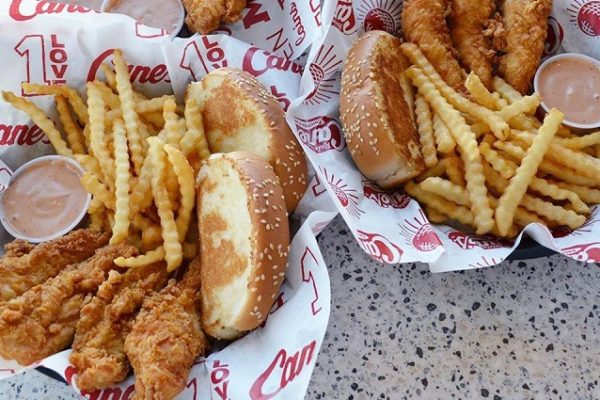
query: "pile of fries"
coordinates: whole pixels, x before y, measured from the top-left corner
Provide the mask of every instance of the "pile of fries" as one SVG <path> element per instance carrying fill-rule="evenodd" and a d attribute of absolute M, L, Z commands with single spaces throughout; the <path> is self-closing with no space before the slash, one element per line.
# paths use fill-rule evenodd
<path fill-rule="evenodd" d="M 115 259 L 115 264 L 125 267 L 139 266 L 165 260 L 169 272 L 179 267 L 184 259 L 193 259 L 197 250 L 197 229 L 189 229 L 195 204 L 195 177 L 201 161 L 210 156 L 202 123 L 201 111 L 193 92 L 195 87 L 190 86 L 185 101 L 185 107 L 178 106 L 171 95 L 148 99 L 133 89 L 125 60 L 120 50 L 115 50 L 113 57 L 114 71 L 106 64 L 101 66 L 107 80 L 87 82 L 87 106 L 75 89 L 65 86 L 51 86 L 23 83 L 24 93 L 56 96 L 56 107 L 64 134 L 59 131 L 52 120 L 34 104 L 9 92 L 2 92 L 3 99 L 26 113 L 45 132 L 58 154 L 76 159 L 86 170 L 82 178 L 83 185 L 93 195 L 89 210 L 90 224 L 94 229 L 112 231 L 111 244 L 126 242 L 136 245 L 142 254 L 136 257 Z"/>
<path fill-rule="evenodd" d="M 417 178 L 405 185 L 405 191 L 423 205 L 431 222 L 444 223 L 451 221 L 473 228 L 478 235 L 490 233 L 502 237 L 514 238 L 529 223 L 540 223 L 552 228 L 564 225 L 574 230 L 584 224 L 590 212 L 590 206 L 600 202 L 600 131 L 577 137 L 562 124 L 563 114 L 555 109 L 550 111 L 541 123 L 534 115 L 540 103 L 539 95 L 524 96 L 498 77 L 493 80 L 495 92 L 489 92 L 476 75 L 471 72 L 465 83 L 470 98 L 464 97 L 446 84 L 418 47 L 411 43 L 404 43 L 401 49 L 413 65 L 405 72 L 418 91 L 414 106 L 423 155 L 427 170 Z"/>

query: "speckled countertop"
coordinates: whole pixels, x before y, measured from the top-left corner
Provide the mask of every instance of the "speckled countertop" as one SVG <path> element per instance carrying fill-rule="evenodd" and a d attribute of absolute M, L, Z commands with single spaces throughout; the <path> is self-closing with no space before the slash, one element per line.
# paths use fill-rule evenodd
<path fill-rule="evenodd" d="M 492 268 L 454 273 L 430 274 L 426 265 L 412 264 L 397 267 L 383 266 L 371 261 L 354 242 L 342 221 L 338 217 L 326 230 L 319 240 L 325 259 L 330 267 L 332 287 L 332 310 L 328 329 L 306 399 L 400 399 L 407 398 L 430 399 L 600 399 L 600 269 L 598 265 L 584 265 L 559 256 L 524 262 L 508 262 Z M 0 399 L 79 399 L 67 387 L 33 371 L 0 382 Z"/>

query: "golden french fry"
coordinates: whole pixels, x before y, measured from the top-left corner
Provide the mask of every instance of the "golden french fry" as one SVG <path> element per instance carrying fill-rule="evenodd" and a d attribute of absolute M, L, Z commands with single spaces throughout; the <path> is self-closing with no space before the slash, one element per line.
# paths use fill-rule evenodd
<path fill-rule="evenodd" d="M 81 154 L 85 153 L 84 142 L 81 129 L 74 120 L 68 107 L 68 103 L 65 97 L 58 95 L 56 98 L 56 106 L 60 121 L 66 133 L 66 139 L 74 154 Z"/>
<path fill-rule="evenodd" d="M 503 159 L 496 151 L 492 149 L 487 142 L 480 143 L 480 150 L 482 155 L 491 166 L 497 171 L 506 179 L 510 179 L 514 174 L 516 170 L 517 166 L 512 161 Z"/>
<path fill-rule="evenodd" d="M 530 189 L 552 199 L 560 201 L 565 200 L 569 201 L 575 212 L 586 214 L 590 212 L 589 208 L 580 198 L 575 192 L 562 188 L 543 178 L 534 177 L 530 184 Z"/>
<path fill-rule="evenodd" d="M 160 128 L 164 127 L 164 123 L 165 123 L 162 113 L 162 109 L 159 111 L 155 111 L 142 114 L 140 114 L 140 118 L 144 121 L 150 124 L 151 124 L 156 128 Z"/>
<path fill-rule="evenodd" d="M 521 206 L 542 216 L 549 220 L 554 221 L 561 225 L 565 225 L 572 229 L 576 229 L 583 225 L 586 220 L 585 216 L 576 214 L 575 212 L 542 200 L 543 199 L 536 198 L 532 196 L 525 196 L 521 202 Z"/>
<path fill-rule="evenodd" d="M 421 151 L 423 155 L 424 162 L 426 167 L 432 167 L 438 162 L 437 157 L 433 134 L 433 128 L 431 111 L 428 104 L 421 95 L 417 94 L 415 101 L 415 109 L 417 125 L 417 129 L 419 134 L 421 146 Z"/>
<path fill-rule="evenodd" d="M 131 205 L 131 211 L 132 215 L 136 215 L 140 210 L 144 210 L 152 204 L 152 194 L 150 184 L 152 172 L 152 167 L 150 157 L 146 156 L 141 169 L 140 174 L 137 179 L 135 184 L 132 189 L 130 197 Z"/>
<path fill-rule="evenodd" d="M 209 157 L 210 153 L 204 129 L 202 117 L 202 110 L 196 99 L 189 94 L 186 98 L 185 109 L 184 113 L 187 130 L 187 134 L 183 137 L 180 144 L 181 148 L 188 159 L 195 161 L 196 156 L 200 161 Z M 196 171 L 200 168 L 198 164 L 195 169 Z"/>
<path fill-rule="evenodd" d="M 536 93 L 529 96 L 525 96 L 518 100 L 511 103 L 511 104 L 504 107 L 496 113 L 504 120 L 510 122 L 514 118 L 519 116 L 523 114 L 530 114 L 535 112 L 541 101 L 540 95 Z"/>
<path fill-rule="evenodd" d="M 497 76 L 493 78 L 493 89 L 497 92 L 505 99 L 510 103 L 520 100 L 522 96 L 519 91 L 515 89 L 509 84 L 501 78 Z"/>
<path fill-rule="evenodd" d="M 513 222 L 514 212 L 523 198 L 531 181 L 535 175 L 542 160 L 558 128 L 564 117 L 563 113 L 553 108 L 546 117 L 543 124 L 538 133 L 533 140 L 514 176 L 510 181 L 508 186 L 500 198 L 495 212 L 496 218 L 496 224 L 501 235 L 506 235 Z"/>
<path fill-rule="evenodd" d="M 465 170 L 466 184 L 478 234 L 484 234 L 490 232 L 494 225 L 493 212 L 489 205 L 482 167 L 481 158 L 475 137 L 464 120 L 455 109 L 449 105 L 427 76 L 419 69 L 413 66 L 406 70 L 406 74 L 431 106 L 441 117 L 451 133 L 459 147 Z"/>
<path fill-rule="evenodd" d="M 598 131 L 593 133 L 582 136 L 575 137 L 569 138 L 555 138 L 554 142 L 564 147 L 576 150 L 591 146 L 595 146 L 600 144 L 600 131 Z M 594 154 L 597 158 L 597 156 L 594 150 Z"/>
<path fill-rule="evenodd" d="M 185 156 L 181 151 L 170 145 L 165 144 L 164 149 L 167 154 L 167 157 L 177 178 L 180 194 L 180 206 L 176 221 L 177 229 L 180 241 L 184 241 L 187 233 L 195 200 L 195 187 L 194 172 Z"/>
<path fill-rule="evenodd" d="M 552 183 L 561 188 L 572 192 L 576 193 L 579 198 L 586 203 L 593 205 L 600 204 L 600 190 L 584 186 L 564 182 L 556 181 L 552 181 Z"/>
<path fill-rule="evenodd" d="M 82 176 L 81 181 L 82 184 L 88 192 L 92 194 L 94 198 L 98 200 L 105 208 L 113 210 L 115 209 L 115 197 L 113 193 L 106 188 L 100 181 L 97 176 L 87 170 Z"/>
<path fill-rule="evenodd" d="M 498 110 L 499 96 L 496 99 L 493 94 L 489 92 L 487 88 L 483 84 L 480 79 L 475 73 L 471 71 L 467 78 L 465 82 L 465 87 L 469 92 L 474 100 L 482 106 L 492 110 Z"/>
<path fill-rule="evenodd" d="M 459 94 L 444 81 L 420 50 L 418 46 L 412 43 L 403 43 L 401 46 L 403 53 L 409 58 L 412 63 L 417 65 L 447 100 L 451 104 L 460 111 L 470 115 L 486 123 L 498 139 L 503 140 L 509 135 L 510 131 L 508 124 L 497 115 L 493 111 L 472 102 Z"/>
<path fill-rule="evenodd" d="M 418 201 L 422 204 L 447 216 L 451 219 L 468 226 L 474 226 L 474 216 L 468 208 L 458 205 L 435 194 L 429 193 L 421 189 L 418 185 L 411 181 L 404 185 L 404 188 L 406 193 Z"/>
<path fill-rule="evenodd" d="M 174 102 L 175 100 L 174 95 L 163 95 L 163 96 L 141 101 L 136 105 L 136 109 L 139 114 L 153 113 L 157 111 L 162 112 L 166 101 L 170 100 Z"/>
<path fill-rule="evenodd" d="M 421 182 L 429 177 L 438 177 L 443 175 L 446 173 L 447 161 L 445 161 L 449 159 L 443 159 L 432 167 L 427 169 L 423 172 L 415 179 L 417 182 Z"/>
<path fill-rule="evenodd" d="M 433 118 L 433 130 L 435 141 L 437 146 L 437 150 L 441 153 L 451 153 L 455 149 L 456 143 L 453 138 L 444 122 L 442 120 L 437 113 L 434 113 Z"/>
<path fill-rule="evenodd" d="M 182 262 L 182 250 L 169 196 L 165 187 L 166 169 L 166 157 L 164 149 L 164 143 L 157 136 L 148 138 L 150 156 L 153 169 L 151 179 L 151 187 L 154 199 L 160 219 L 162 229 L 163 245 L 165 253 L 165 259 L 167 263 L 167 269 L 171 271 L 177 268 Z"/>
<path fill-rule="evenodd" d="M 93 156 L 85 154 L 75 154 L 75 158 L 83 167 L 87 171 L 91 172 L 97 176 L 101 176 L 101 171 L 97 160 Z"/>
<path fill-rule="evenodd" d="M 54 148 L 57 154 L 73 158 L 74 154 L 65 141 L 55 126 L 53 121 L 49 118 L 46 115 L 42 110 L 32 103 L 22 98 L 16 96 L 11 92 L 2 91 L 2 96 L 4 100 L 12 105 L 16 108 L 28 114 L 32 120 L 47 136 Z"/>
<path fill-rule="evenodd" d="M 113 227 L 112 236 L 110 240 L 110 244 L 117 244 L 126 239 L 129 231 L 130 219 L 130 201 L 129 193 L 130 169 L 129 156 L 125 131 L 123 120 L 116 120 L 113 133 L 114 137 L 114 152 L 116 176 L 115 181 L 115 204 L 116 208 L 115 213 L 115 223 Z"/>
<path fill-rule="evenodd" d="M 153 249 L 160 245 L 162 241 L 161 231 L 161 227 L 153 224 L 149 226 L 149 227 L 142 231 L 142 244 L 145 250 Z"/>
<path fill-rule="evenodd" d="M 105 136 L 104 115 L 104 109 L 105 105 L 101 93 L 94 82 L 87 82 L 88 102 L 88 110 L 90 122 L 90 149 L 92 153 L 98 161 L 102 174 L 103 180 L 111 190 L 114 186 L 115 170 L 114 161 L 111 156 L 108 148 Z"/>
<path fill-rule="evenodd" d="M 100 207 L 96 212 L 92 213 L 89 214 L 90 218 L 89 230 L 90 229 L 97 232 L 103 231 L 104 227 L 104 221 L 105 217 L 104 212 L 104 207 L 100 205 L 101 209 Z"/>
<path fill-rule="evenodd" d="M 96 86 L 100 92 L 106 105 L 113 110 L 120 110 L 121 105 L 120 104 L 119 96 L 115 94 L 106 83 L 97 80 L 93 82 L 95 82 Z"/>
<path fill-rule="evenodd" d="M 23 91 L 30 94 L 53 95 L 60 95 L 67 98 L 79 120 L 83 124 L 88 124 L 88 119 L 87 110 L 84 102 L 76 90 L 64 85 L 46 85 L 24 82 L 22 84 Z"/>
<path fill-rule="evenodd" d="M 430 177 L 419 184 L 420 188 L 427 192 L 435 194 L 457 204 L 470 207 L 470 204 L 467 190 L 460 186 L 454 184 L 450 181 L 437 177 Z"/>
<path fill-rule="evenodd" d="M 447 218 L 445 215 L 430 207 L 426 207 L 425 212 L 430 223 L 435 224 L 443 224 L 447 222 Z"/>
<path fill-rule="evenodd" d="M 466 185 L 462 163 L 460 159 L 456 157 L 452 157 L 443 160 L 446 164 L 446 174 L 451 182 L 456 185 L 463 187 L 466 187 Z"/>
<path fill-rule="evenodd" d="M 114 72 L 108 64 L 104 63 L 102 64 L 101 64 L 100 68 L 105 75 L 107 85 L 110 87 L 113 92 L 117 91 L 116 81 L 116 77 Z"/>
<path fill-rule="evenodd" d="M 122 267 L 138 267 L 148 265 L 165 259 L 165 253 L 164 248 L 161 246 L 153 250 L 149 251 L 145 254 L 133 257 L 119 257 L 114 260 L 115 265 Z"/>
<path fill-rule="evenodd" d="M 163 117 L 165 121 L 164 130 L 164 139 L 167 144 L 174 146 L 179 147 L 179 143 L 182 137 L 182 132 L 179 131 L 180 126 L 178 122 L 179 118 L 176 112 L 177 106 L 175 102 L 171 99 L 167 99 L 164 103 L 163 110 Z"/>
<path fill-rule="evenodd" d="M 142 143 L 142 136 L 140 132 L 140 127 L 141 123 L 137 114 L 134 97 L 134 92 L 130 80 L 130 75 L 128 71 L 126 62 L 120 50 L 115 50 L 113 54 L 113 60 L 115 67 L 116 86 L 121 104 L 122 111 L 125 124 L 131 157 L 135 173 L 139 175 L 144 159 L 143 153 L 144 147 Z"/>

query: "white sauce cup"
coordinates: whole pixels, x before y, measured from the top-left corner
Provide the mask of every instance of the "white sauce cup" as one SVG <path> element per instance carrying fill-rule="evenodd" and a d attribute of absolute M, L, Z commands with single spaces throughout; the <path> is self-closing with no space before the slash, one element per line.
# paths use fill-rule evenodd
<path fill-rule="evenodd" d="M 534 77 L 533 85 L 536 93 L 540 94 L 539 87 L 539 82 L 541 73 L 547 66 L 556 61 L 563 59 L 576 59 L 588 62 L 600 68 L 600 61 L 592 57 L 578 53 L 565 53 L 553 56 L 545 60 L 538 68 Z M 563 121 L 563 124 L 576 129 L 585 130 L 594 129 L 600 127 L 600 114 L 598 120 L 590 124 L 581 124 L 569 121 L 566 117 Z M 544 103 L 542 98 L 541 107 L 548 113 L 551 107 L 550 107 Z"/>
<path fill-rule="evenodd" d="M 75 220 L 64 229 L 53 234 L 47 237 L 41 237 L 34 238 L 26 236 L 14 228 L 12 226 L 8 220 L 6 213 L 5 215 L 4 205 L 2 198 L 6 190 L 0 193 L 0 222 L 7 232 L 12 236 L 18 239 L 21 239 L 31 243 L 40 243 L 52 240 L 62 236 L 74 229 L 83 219 L 87 213 L 92 196 L 88 193 L 87 197 L 81 212 Z M 58 155 L 49 155 L 33 159 L 19 167 L 13 174 L 9 181 L 9 185 L 23 172 L 32 166 L 47 160 L 58 160 L 66 162 L 72 166 L 83 175 L 85 171 L 78 162 L 70 158 Z"/>

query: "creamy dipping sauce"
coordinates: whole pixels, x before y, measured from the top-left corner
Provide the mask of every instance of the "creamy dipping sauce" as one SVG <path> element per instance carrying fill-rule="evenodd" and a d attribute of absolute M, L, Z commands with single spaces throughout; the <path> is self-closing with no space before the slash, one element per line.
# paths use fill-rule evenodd
<path fill-rule="evenodd" d="M 15 231 L 19 232 L 24 236 L 32 239 L 49 237 L 66 229 L 81 216 L 82 211 L 86 205 L 89 194 L 80 182 L 81 172 L 64 160 L 48 159 L 32 165 L 24 170 L 12 180 L 2 197 L 2 204 L 6 220 Z"/>
<path fill-rule="evenodd" d="M 567 121 L 583 125 L 593 124 L 600 121 L 600 67 L 584 60 L 572 58 L 562 58 L 550 63 L 540 72 L 538 90 L 545 105 L 549 108 L 557 108 L 564 113 Z"/>
<path fill-rule="evenodd" d="M 171 32 L 178 28 L 181 13 L 182 5 L 179 0 L 111 0 L 105 10 L 106 11 L 124 14 L 131 17 L 145 25 L 162 29 Z"/>

